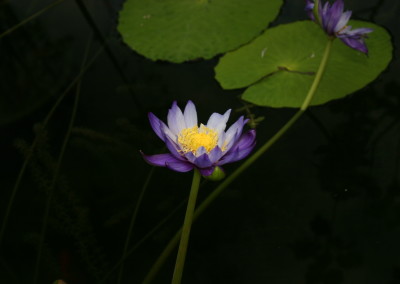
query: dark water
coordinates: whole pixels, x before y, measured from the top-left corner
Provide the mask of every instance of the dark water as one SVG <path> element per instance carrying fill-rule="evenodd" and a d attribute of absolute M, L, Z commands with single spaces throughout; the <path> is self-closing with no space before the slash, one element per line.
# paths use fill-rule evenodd
<path fill-rule="evenodd" d="M 106 40 L 108 46 L 95 59 L 83 77 L 75 122 L 55 184 L 39 270 L 38 283 L 48 283 L 61 278 L 70 283 L 99 283 L 121 257 L 129 223 L 142 187 L 151 169 L 142 159 L 139 152 L 160 153 L 165 149 L 150 128 L 146 113 L 151 111 L 164 118 L 173 100 L 177 100 L 182 107 L 189 98 L 195 102 L 203 122 L 211 113 L 240 108 L 239 91 L 223 91 L 214 79 L 213 68 L 219 59 L 178 64 L 150 61 L 135 53 L 122 43 L 116 29 L 117 15 L 123 1 L 87 1 L 66 1 L 0 40 L 1 63 L 0 106 L 0 216 L 3 220 L 12 190 L 35 135 L 40 137 L 37 148 L 18 189 L 0 249 L 0 283 L 32 283 L 49 189 L 73 108 L 77 87 L 72 87 L 56 110 L 44 132 L 40 125 L 58 99 L 79 73 L 88 40 L 92 39 L 88 59 L 89 63 Z M 306 283 L 389 284 L 400 283 L 400 134 L 399 64 L 398 57 L 400 1 L 394 0 L 346 1 L 346 7 L 354 12 L 354 18 L 373 21 L 389 30 L 395 46 L 394 59 L 386 71 L 373 83 L 346 98 L 313 108 L 268 152 L 229 187 L 193 226 L 183 283 L 264 283 L 275 284 Z M 156 168 L 142 202 L 131 241 L 131 247 L 183 202 L 188 194 L 191 176 Z M 123 283 L 140 283 L 163 248 L 182 223 L 184 208 L 180 207 L 173 216 L 130 255 L 125 264 Z M 42 0 L 4 1 L 0 2 L 1 32 L 11 27 L 52 2 Z M 266 117 L 257 128 L 259 146 L 271 136 L 294 114 L 293 109 L 251 108 L 256 116 Z M 274 25 L 304 19 L 303 1 L 287 1 Z M 175 252 L 160 273 L 155 283 L 170 283 Z M 201 189 L 200 200 L 215 188 L 215 183 L 205 182 Z M 105 283 L 116 283 L 117 274 L 113 273 Z M 228 174 L 237 167 L 238 163 L 226 166 Z"/>

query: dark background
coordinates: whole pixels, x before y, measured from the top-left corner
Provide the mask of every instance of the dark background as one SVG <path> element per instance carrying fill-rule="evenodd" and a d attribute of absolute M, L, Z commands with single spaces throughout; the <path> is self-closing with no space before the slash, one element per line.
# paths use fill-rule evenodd
<path fill-rule="evenodd" d="M 76 85 L 68 91 L 44 130 L 41 124 L 58 99 L 80 72 L 87 44 L 91 42 L 88 58 L 92 63 L 82 78 L 76 118 L 54 189 L 40 266 L 39 283 L 48 283 L 61 278 L 70 283 L 100 283 L 120 258 L 133 211 L 151 167 L 142 160 L 138 150 L 151 154 L 164 152 L 162 143 L 151 130 L 147 117 L 149 110 L 164 120 L 173 99 L 183 108 L 189 98 L 195 102 L 201 121 L 206 122 L 210 113 L 244 107 L 239 98 L 241 91 L 223 91 L 214 79 L 214 68 L 219 58 L 176 64 L 151 61 L 137 54 L 124 44 L 116 29 L 118 14 L 123 1 L 95 0 L 66 0 L 0 40 L 1 68 L 0 97 L 0 216 L 3 221 L 12 190 L 35 135 L 39 135 L 40 139 L 17 192 L 0 250 L 0 283 L 32 283 L 42 223 L 51 182 L 71 116 L 77 91 Z M 193 226 L 183 283 L 266 283 L 273 284 L 308 283 L 343 283 L 400 284 L 400 134 L 399 63 L 398 59 L 400 0 L 349 1 L 345 4 L 356 19 L 369 20 L 385 27 L 393 36 L 394 60 L 376 81 L 346 98 L 310 109 L 277 144 L 233 183 Z M 192 175 L 172 172 L 164 168 L 156 168 L 153 173 L 139 210 L 131 241 L 131 247 L 171 212 L 176 213 L 130 255 L 125 264 L 124 283 L 140 283 L 163 248 L 182 223 L 185 206 L 178 207 L 187 196 Z M 0 29 L 4 31 L 53 2 L 43 0 L 0 0 Z M 249 109 L 255 117 L 266 118 L 257 126 L 258 148 L 294 114 L 295 110 L 254 107 Z M 303 1 L 287 0 L 273 25 L 306 19 Z M 170 283 L 175 257 L 174 252 L 154 283 Z M 204 182 L 201 188 L 200 201 L 216 187 L 216 183 Z M 233 111 L 229 124 L 246 112 Z M 238 166 L 239 162 L 225 167 L 228 175 Z M 103 283 L 116 283 L 116 272 Z M 107 46 L 92 60 L 105 42 Z"/>

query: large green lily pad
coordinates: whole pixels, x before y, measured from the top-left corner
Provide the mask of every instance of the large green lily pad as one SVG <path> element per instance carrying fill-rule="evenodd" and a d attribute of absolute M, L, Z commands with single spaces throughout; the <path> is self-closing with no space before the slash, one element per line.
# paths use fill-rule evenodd
<path fill-rule="evenodd" d="M 144 56 L 153 60 L 165 60 L 178 63 L 199 58 L 209 59 L 218 54 L 232 50 L 248 42 L 259 34 L 277 15 L 282 4 L 282 0 L 175 0 L 127 0 L 120 14 L 118 29 L 126 43 L 133 49 Z"/>
<path fill-rule="evenodd" d="M 270 28 L 262 35 L 249 44 L 223 56 L 215 69 L 216 73 L 216 78 L 224 89 L 231 89 L 248 87 L 244 92 L 242 98 L 247 101 L 261 106 L 280 107 L 300 107 L 311 85 L 321 60 L 324 49 L 328 40 L 326 36 L 319 26 L 310 21 L 302 21 Z M 335 99 L 341 98 L 358 90 L 374 80 L 386 68 L 392 57 L 392 46 L 389 34 L 385 29 L 372 23 L 359 21 L 351 21 L 352 28 L 361 27 L 370 27 L 374 29 L 366 41 L 369 51 L 368 56 L 345 45 L 339 39 L 335 39 L 326 69 L 319 86 L 312 101 L 311 105 L 319 105 Z"/>

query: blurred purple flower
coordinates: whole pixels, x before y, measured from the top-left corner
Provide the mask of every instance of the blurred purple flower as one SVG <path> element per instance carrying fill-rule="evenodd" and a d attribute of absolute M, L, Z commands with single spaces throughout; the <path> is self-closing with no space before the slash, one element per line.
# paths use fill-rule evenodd
<path fill-rule="evenodd" d="M 256 133 L 254 129 L 242 134 L 242 130 L 248 120 L 241 116 L 226 132 L 225 129 L 231 110 L 226 111 L 223 115 L 214 112 L 209 119 L 206 125 L 200 124 L 200 128 L 198 125 L 196 108 L 192 101 L 188 101 L 183 113 L 174 101 L 167 117 L 168 122 L 168 126 L 152 113 L 148 115 L 152 128 L 160 139 L 164 141 L 170 153 L 161 154 L 148 156 L 142 153 L 145 160 L 151 165 L 165 167 L 178 172 L 186 172 L 195 168 L 199 169 L 203 176 L 207 176 L 211 175 L 216 167 L 243 159 L 251 152 L 255 145 L 255 139 Z"/>
<path fill-rule="evenodd" d="M 314 7 L 314 3 L 313 0 L 306 0 L 306 3 L 305 10 L 310 18 L 314 21 L 315 19 L 313 12 Z"/>
<path fill-rule="evenodd" d="M 305 10 L 311 19 L 319 24 L 329 36 L 337 37 L 348 46 L 352 48 L 367 54 L 368 50 L 363 38 L 367 38 L 367 34 L 374 30 L 370 28 L 360 28 L 352 30 L 347 24 L 352 14 L 352 11 L 344 11 L 344 4 L 343 0 L 337 0 L 332 5 L 328 2 L 325 3 L 322 8 L 321 0 L 318 0 L 318 15 L 319 19 L 316 20 L 313 11 L 315 5 L 313 0 L 306 0 L 306 5 Z"/>

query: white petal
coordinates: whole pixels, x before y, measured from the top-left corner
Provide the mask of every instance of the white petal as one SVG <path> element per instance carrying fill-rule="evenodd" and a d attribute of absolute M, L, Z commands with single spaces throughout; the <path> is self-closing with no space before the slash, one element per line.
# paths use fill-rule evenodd
<path fill-rule="evenodd" d="M 170 138 L 170 139 L 176 143 L 177 143 L 177 135 L 175 134 L 164 124 L 162 127 L 162 130 L 166 136 Z"/>
<path fill-rule="evenodd" d="M 240 134 L 238 135 L 240 135 L 243 128 L 243 127 L 247 121 L 248 120 L 244 121 L 244 117 L 242 116 L 233 124 L 232 124 L 230 128 L 226 131 L 225 142 L 225 143 L 229 143 L 237 132 L 239 129 Z"/>
<path fill-rule="evenodd" d="M 174 101 L 172 106 L 168 113 L 167 120 L 169 129 L 176 135 L 178 135 L 182 130 L 182 129 L 186 128 L 185 120 L 181 110 L 177 105 L 176 101 Z"/>
<path fill-rule="evenodd" d="M 185 108 L 184 113 L 184 117 L 187 129 L 192 127 L 197 126 L 197 114 L 195 106 L 192 101 L 189 100 Z"/>
<path fill-rule="evenodd" d="M 242 130 L 243 129 L 236 128 L 236 131 L 234 132 L 229 140 L 227 139 L 226 138 L 224 145 L 225 143 L 225 151 L 229 151 L 234 144 L 239 140 Z"/>
<path fill-rule="evenodd" d="M 225 146 L 226 142 L 225 144 L 226 137 L 226 134 L 223 130 L 222 132 L 220 132 L 218 136 L 218 140 L 217 144 L 222 150 L 224 145 L 225 147 L 226 145 Z"/>
<path fill-rule="evenodd" d="M 334 29 L 334 31 L 335 33 L 340 31 L 341 32 L 343 31 L 341 30 L 345 27 L 349 20 L 352 14 L 352 12 L 350 11 L 345 11 L 341 16 Z"/>
<path fill-rule="evenodd" d="M 227 121 L 228 121 L 230 115 L 231 109 L 227 110 L 224 115 L 219 114 L 217 113 L 213 113 L 209 119 L 207 123 L 207 127 L 215 130 L 219 133 L 225 130 Z"/>

